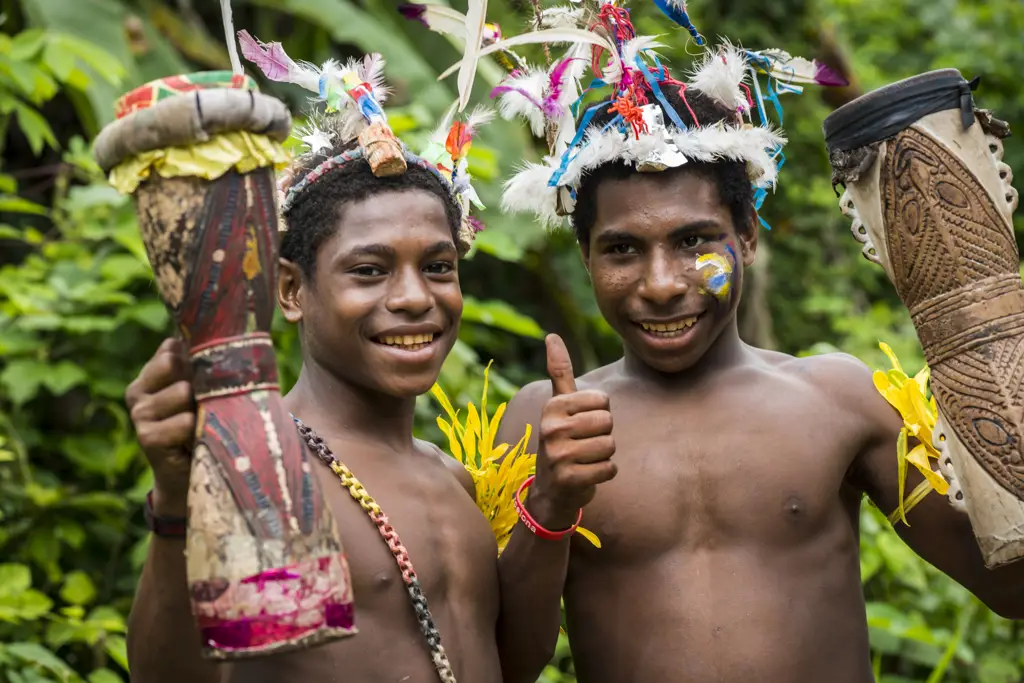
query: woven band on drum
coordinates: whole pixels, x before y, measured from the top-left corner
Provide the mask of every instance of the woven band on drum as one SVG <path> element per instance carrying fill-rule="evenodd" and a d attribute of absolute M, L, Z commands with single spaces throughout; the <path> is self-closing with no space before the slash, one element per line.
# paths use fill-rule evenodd
<path fill-rule="evenodd" d="M 967 130 L 975 121 L 973 93 L 981 79 L 976 78 L 968 83 L 956 69 L 943 69 L 903 80 L 872 92 L 836 110 L 823 121 L 823 129 L 826 147 L 830 153 L 854 150 L 892 137 L 922 118 L 938 112 L 955 109 L 960 110 L 963 129 Z"/>
<path fill-rule="evenodd" d="M 1024 329 L 1024 292 L 1018 274 L 1006 274 L 985 279 L 926 302 L 912 310 L 911 314 L 928 364 L 934 366 L 953 356 L 991 342 L 1018 334 Z"/>
<path fill-rule="evenodd" d="M 190 353 L 194 372 L 193 385 L 197 401 L 226 396 L 240 395 L 262 390 L 279 390 L 278 371 L 271 338 L 268 333 L 255 333 L 241 336 L 216 340 L 193 348 Z"/>

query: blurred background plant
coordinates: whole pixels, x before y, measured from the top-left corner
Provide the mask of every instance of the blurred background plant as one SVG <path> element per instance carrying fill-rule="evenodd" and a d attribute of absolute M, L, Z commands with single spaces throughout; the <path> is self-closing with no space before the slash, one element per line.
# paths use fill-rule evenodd
<path fill-rule="evenodd" d="M 89 142 L 111 117 L 114 98 L 138 84 L 166 75 L 229 67 L 216 3 L 169 0 L 3 0 L 0 30 L 0 535 L 0 679 L 13 683 L 60 681 L 111 683 L 128 679 L 123 626 L 146 547 L 140 504 L 151 481 L 123 405 L 123 390 L 169 330 L 169 319 L 154 290 L 131 202 L 110 190 L 89 154 Z M 741 307 L 741 333 L 750 343 L 799 355 L 842 349 L 877 367 L 885 365 L 877 340 L 890 342 L 911 373 L 922 366 L 920 351 L 909 319 L 880 269 L 862 260 L 832 191 L 819 123 L 831 109 L 874 87 L 929 69 L 951 66 L 984 78 L 978 100 L 1013 125 L 1020 124 L 1024 103 L 1018 84 L 1024 61 L 1016 39 L 1024 30 L 1024 5 L 1014 0 L 979 3 L 949 0 L 692 0 L 691 15 L 707 37 L 722 35 L 753 48 L 779 46 L 801 56 L 821 58 L 850 77 L 850 88 L 787 97 L 785 126 L 790 140 L 782 183 L 762 212 L 769 225 Z M 527 220 L 496 211 L 502 176 L 540 151 L 518 126 L 496 121 L 472 149 L 471 163 L 489 210 L 477 249 L 460 271 L 467 304 L 459 342 L 440 381 L 457 406 L 479 398 L 483 364 L 492 359 L 492 406 L 544 372 L 543 334 L 556 331 L 567 341 L 579 374 L 616 357 L 620 346 L 595 307 L 572 236 L 546 234 Z M 904 547 L 879 512 L 865 503 L 862 514 L 862 566 L 876 675 L 881 682 L 1017 683 L 1024 673 L 1021 625 L 998 618 Z M 399 17 L 393 0 L 235 0 L 235 23 L 258 36 L 282 41 L 291 56 L 316 62 L 378 50 L 384 54 L 395 93 L 389 112 L 401 136 L 422 136 L 454 97 L 453 83 L 435 77 L 458 58 L 460 47 Z M 275 335 L 285 388 L 293 382 L 300 362 L 295 333 L 277 318 Z M 532 0 L 491 0 L 489 16 L 514 33 L 529 22 Z M 574 682 L 571 654 L 564 639 L 542 682 Z M 642 34 L 667 31 L 652 3 L 634 1 L 634 21 Z M 679 31 L 665 37 L 668 61 L 682 70 L 694 51 Z M 440 409 L 425 397 L 418 409 L 419 435 L 443 444 L 433 419 Z M 483 100 L 501 73 L 496 64 L 486 64 L 478 81 L 476 99 Z M 1010 139 L 1006 159 L 1021 178 L 1024 150 Z M 262 87 L 298 108 L 301 94 L 264 82 Z"/>

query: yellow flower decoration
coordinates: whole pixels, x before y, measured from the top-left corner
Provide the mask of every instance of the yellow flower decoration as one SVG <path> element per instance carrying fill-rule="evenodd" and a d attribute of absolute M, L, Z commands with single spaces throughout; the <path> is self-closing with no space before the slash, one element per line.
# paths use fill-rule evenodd
<path fill-rule="evenodd" d="M 911 379 L 904 371 L 892 349 L 886 343 L 879 343 L 880 347 L 893 365 L 888 371 L 875 370 L 872 381 L 879 392 L 902 416 L 904 423 L 897 440 L 897 459 L 899 478 L 899 507 L 888 516 L 891 524 L 899 520 L 908 525 L 905 514 L 933 490 L 944 496 L 948 492 L 949 484 L 941 473 L 932 468 L 930 459 L 938 460 L 940 455 L 933 445 L 933 431 L 937 418 L 937 409 L 934 396 L 928 396 L 929 370 L 927 366 Z M 908 463 L 914 465 L 926 479 L 904 499 Z M 908 436 L 914 436 L 919 443 L 908 452 Z"/>
<path fill-rule="evenodd" d="M 494 445 L 494 439 L 507 404 L 500 404 L 492 417 L 488 418 L 487 405 L 490 362 L 484 371 L 484 384 L 479 411 L 472 402 L 467 406 L 465 422 L 460 423 L 458 414 L 447 395 L 437 383 L 430 391 L 448 417 L 437 416 L 437 424 L 448 439 L 450 455 L 460 461 L 470 474 L 474 482 L 477 505 L 488 520 L 498 542 L 499 554 L 503 551 L 518 520 L 518 515 L 513 504 L 514 496 L 523 482 L 535 472 L 536 454 L 525 453 L 531 433 L 531 425 L 527 424 L 525 434 L 512 449 L 506 444 Z M 579 526 L 577 532 L 599 548 L 601 543 L 595 534 Z"/>

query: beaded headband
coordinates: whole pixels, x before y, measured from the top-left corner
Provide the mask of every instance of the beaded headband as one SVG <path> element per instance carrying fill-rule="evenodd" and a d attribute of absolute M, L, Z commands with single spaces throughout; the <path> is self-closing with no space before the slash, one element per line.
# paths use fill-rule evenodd
<path fill-rule="evenodd" d="M 237 32 L 242 55 L 258 67 L 271 80 L 295 84 L 315 93 L 314 100 L 325 103 L 327 115 L 310 121 L 305 127 L 295 132 L 306 148 L 305 155 L 319 155 L 336 144 L 358 143 L 343 153 L 325 159 L 299 179 L 286 174 L 278 185 L 283 197 L 279 208 L 282 217 L 290 211 L 304 191 L 331 172 L 351 163 L 367 162 L 375 177 L 401 176 L 411 164 L 429 170 L 451 194 L 460 213 L 459 248 L 464 253 L 469 249 L 476 233 L 484 226 L 470 215 L 471 206 L 484 208 L 472 186 L 467 157 L 475 131 L 492 117 L 488 111 L 476 110 L 464 121 L 456 119 L 464 106 L 461 101 L 453 105 L 431 137 L 427 149 L 419 154 L 412 153 L 393 133 L 382 105 L 389 93 L 384 83 L 383 73 L 385 63 L 379 54 L 366 55 L 362 60 L 349 60 L 344 66 L 336 60 L 329 60 L 319 67 L 308 63 L 294 61 L 285 53 L 280 43 L 261 43 L 244 30 Z"/>
<path fill-rule="evenodd" d="M 782 121 L 781 93 L 802 93 L 802 84 L 845 85 L 846 81 L 822 64 L 777 50 L 749 51 L 724 43 L 712 51 L 691 21 L 684 0 L 654 0 L 656 6 L 706 52 L 702 62 L 686 83 L 674 79 L 655 51 L 664 46 L 649 36 L 637 36 L 623 0 L 573 0 L 573 5 L 537 11 L 534 23 L 538 30 L 508 39 L 498 39 L 473 53 L 474 61 L 490 54 L 508 53 L 513 46 L 532 43 L 569 45 L 568 49 L 545 67 L 517 66 L 492 94 L 504 119 L 523 118 L 535 136 L 546 138 L 548 149 L 542 163 L 525 163 L 505 185 L 501 207 L 508 212 L 531 212 L 546 226 L 564 225 L 575 208 L 577 188 L 587 172 L 610 163 L 627 163 L 643 173 L 683 166 L 688 161 L 744 161 L 755 190 L 755 208 L 760 208 L 769 190 L 774 188 L 784 159 L 784 138 L 768 119 L 765 103 L 769 101 Z M 666 88 L 676 88 L 687 108 L 686 91 L 695 90 L 736 113 L 733 119 L 700 125 L 686 126 L 664 95 Z M 439 20 L 431 25 L 429 12 L 423 11 L 416 17 L 440 33 L 451 32 L 448 12 L 435 11 Z M 605 88 L 613 90 L 609 100 L 580 111 L 586 96 Z M 602 126 L 590 123 L 601 108 L 616 116 Z M 467 70 L 471 55 L 467 55 L 443 75 Z M 763 91 L 757 77 L 768 76 Z M 592 76 L 588 84 L 582 84 L 589 68 Z"/>

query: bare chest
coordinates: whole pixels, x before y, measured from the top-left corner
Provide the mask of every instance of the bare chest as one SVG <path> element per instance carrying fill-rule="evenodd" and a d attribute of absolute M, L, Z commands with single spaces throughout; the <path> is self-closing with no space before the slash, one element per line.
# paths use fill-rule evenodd
<path fill-rule="evenodd" d="M 712 550 L 753 543 L 763 547 L 788 548 L 808 541 L 848 513 L 843 500 L 852 494 L 843 482 L 858 448 L 841 415 L 811 395 L 791 394 L 768 402 L 753 394 L 748 403 L 738 393 L 725 395 L 722 401 L 685 402 L 668 406 L 627 396 L 612 399 L 618 476 L 602 486 L 584 514 L 584 524 L 600 536 L 603 550 L 580 549 L 597 561 L 631 557 L 636 562 L 674 550 Z"/>
<path fill-rule="evenodd" d="M 336 517 L 348 559 L 356 600 L 361 610 L 377 609 L 407 600 L 408 585 L 413 574 L 430 603 L 481 604 L 486 609 L 496 603 L 497 588 L 496 545 L 489 527 L 471 499 L 454 478 L 441 467 L 424 472 L 349 465 L 362 487 L 355 496 L 328 467 L 317 461 L 318 475 L 327 500 Z"/>

